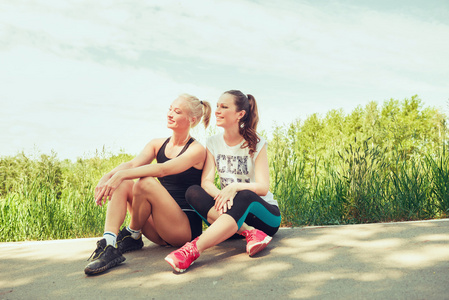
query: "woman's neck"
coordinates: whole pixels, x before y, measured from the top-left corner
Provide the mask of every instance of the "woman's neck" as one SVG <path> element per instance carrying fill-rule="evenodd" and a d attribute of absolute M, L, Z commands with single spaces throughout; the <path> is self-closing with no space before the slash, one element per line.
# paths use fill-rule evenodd
<path fill-rule="evenodd" d="M 187 131 L 179 132 L 173 131 L 173 134 L 170 141 L 172 142 L 174 146 L 182 146 L 186 144 L 189 140 L 190 138 L 190 134 L 188 129 Z"/>
<path fill-rule="evenodd" d="M 240 133 L 238 127 L 232 128 L 226 128 L 223 136 L 225 141 L 228 146 L 235 146 L 241 143 L 243 139 L 243 137 Z"/>

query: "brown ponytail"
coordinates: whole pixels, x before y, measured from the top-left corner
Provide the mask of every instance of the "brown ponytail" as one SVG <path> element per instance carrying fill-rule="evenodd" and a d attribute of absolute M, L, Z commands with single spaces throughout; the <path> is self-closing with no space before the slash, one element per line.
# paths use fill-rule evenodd
<path fill-rule="evenodd" d="M 224 93 L 233 95 L 237 111 L 245 110 L 245 115 L 240 119 L 239 126 L 239 133 L 244 137 L 245 141 L 242 146 L 242 148 L 248 147 L 250 156 L 252 157 L 256 151 L 257 144 L 260 140 L 256 132 L 259 119 L 257 106 L 255 98 L 251 94 L 246 95 L 238 90 L 231 90 Z"/>

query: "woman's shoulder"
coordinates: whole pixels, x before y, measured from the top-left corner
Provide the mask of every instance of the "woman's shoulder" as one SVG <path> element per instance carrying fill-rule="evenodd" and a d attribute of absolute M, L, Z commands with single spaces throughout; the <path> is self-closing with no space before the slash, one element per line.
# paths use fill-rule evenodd
<path fill-rule="evenodd" d="M 206 147 L 215 157 L 215 151 L 220 148 L 221 148 L 223 143 L 224 143 L 223 137 L 223 133 L 218 133 L 220 134 L 216 134 L 207 138 L 206 143 Z"/>
<path fill-rule="evenodd" d="M 223 141 L 223 133 L 218 133 L 220 134 L 216 134 L 207 138 L 206 143 L 206 145 L 214 145 L 222 141 Z"/>
<path fill-rule="evenodd" d="M 257 157 L 260 152 L 261 151 L 263 147 L 267 146 L 267 142 L 261 135 L 257 134 L 257 135 L 259 139 L 259 140 L 256 146 L 256 152 L 255 157 Z"/>
<path fill-rule="evenodd" d="M 160 148 L 164 142 L 165 143 L 168 139 L 169 141 L 170 137 L 166 138 L 155 138 L 149 141 L 148 144 L 148 145 L 152 145 L 158 148 Z"/>
<path fill-rule="evenodd" d="M 259 142 L 257 143 L 263 144 L 267 143 L 264 137 L 259 134 L 257 134 L 258 139 L 259 137 Z"/>
<path fill-rule="evenodd" d="M 205 146 L 199 141 L 193 138 L 193 142 L 190 144 L 189 148 L 192 147 L 196 149 L 205 149 Z"/>
<path fill-rule="evenodd" d="M 223 138 L 223 133 L 220 133 L 213 135 L 207 138 L 207 141 L 214 141 L 219 140 Z"/>
<path fill-rule="evenodd" d="M 170 138 L 154 138 L 147 143 L 143 151 L 150 153 L 157 153 L 164 143 L 164 142 L 168 140 Z"/>
<path fill-rule="evenodd" d="M 141 151 L 139 155 L 142 159 L 147 160 L 151 162 L 156 156 L 159 150 L 167 139 L 168 138 L 156 138 L 151 140 L 144 146 L 144 147 L 142 151 Z"/>

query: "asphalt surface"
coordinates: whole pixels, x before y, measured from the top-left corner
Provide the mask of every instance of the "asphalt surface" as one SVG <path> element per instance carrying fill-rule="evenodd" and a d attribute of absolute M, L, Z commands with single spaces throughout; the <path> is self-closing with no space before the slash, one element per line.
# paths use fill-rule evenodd
<path fill-rule="evenodd" d="M 94 249 L 97 238 L 35 242 L 0 243 L 0 299 L 290 299 L 449 299 L 449 219 L 430 221 L 297 228 L 280 230 L 266 249 L 254 257 L 249 257 L 245 252 L 245 240 L 229 240 L 204 252 L 200 258 L 185 273 L 176 274 L 163 258 L 174 249 L 158 246 L 145 239 L 145 246 L 142 250 L 125 254 L 126 262 L 98 276 L 86 276 L 83 271 L 88 258 Z"/>

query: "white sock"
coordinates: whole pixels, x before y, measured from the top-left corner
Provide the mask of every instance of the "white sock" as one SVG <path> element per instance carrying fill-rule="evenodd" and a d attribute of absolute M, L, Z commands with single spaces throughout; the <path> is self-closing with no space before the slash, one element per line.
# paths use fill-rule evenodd
<path fill-rule="evenodd" d="M 105 238 L 106 239 L 107 245 L 113 245 L 111 246 L 116 247 L 116 243 L 117 235 L 112 232 L 106 231 L 105 233 L 104 231 L 103 238 Z"/>
<path fill-rule="evenodd" d="M 131 233 L 131 237 L 135 239 L 138 239 L 139 238 L 141 234 L 141 230 L 135 230 L 131 229 L 128 225 L 127 227 L 127 230 Z"/>

